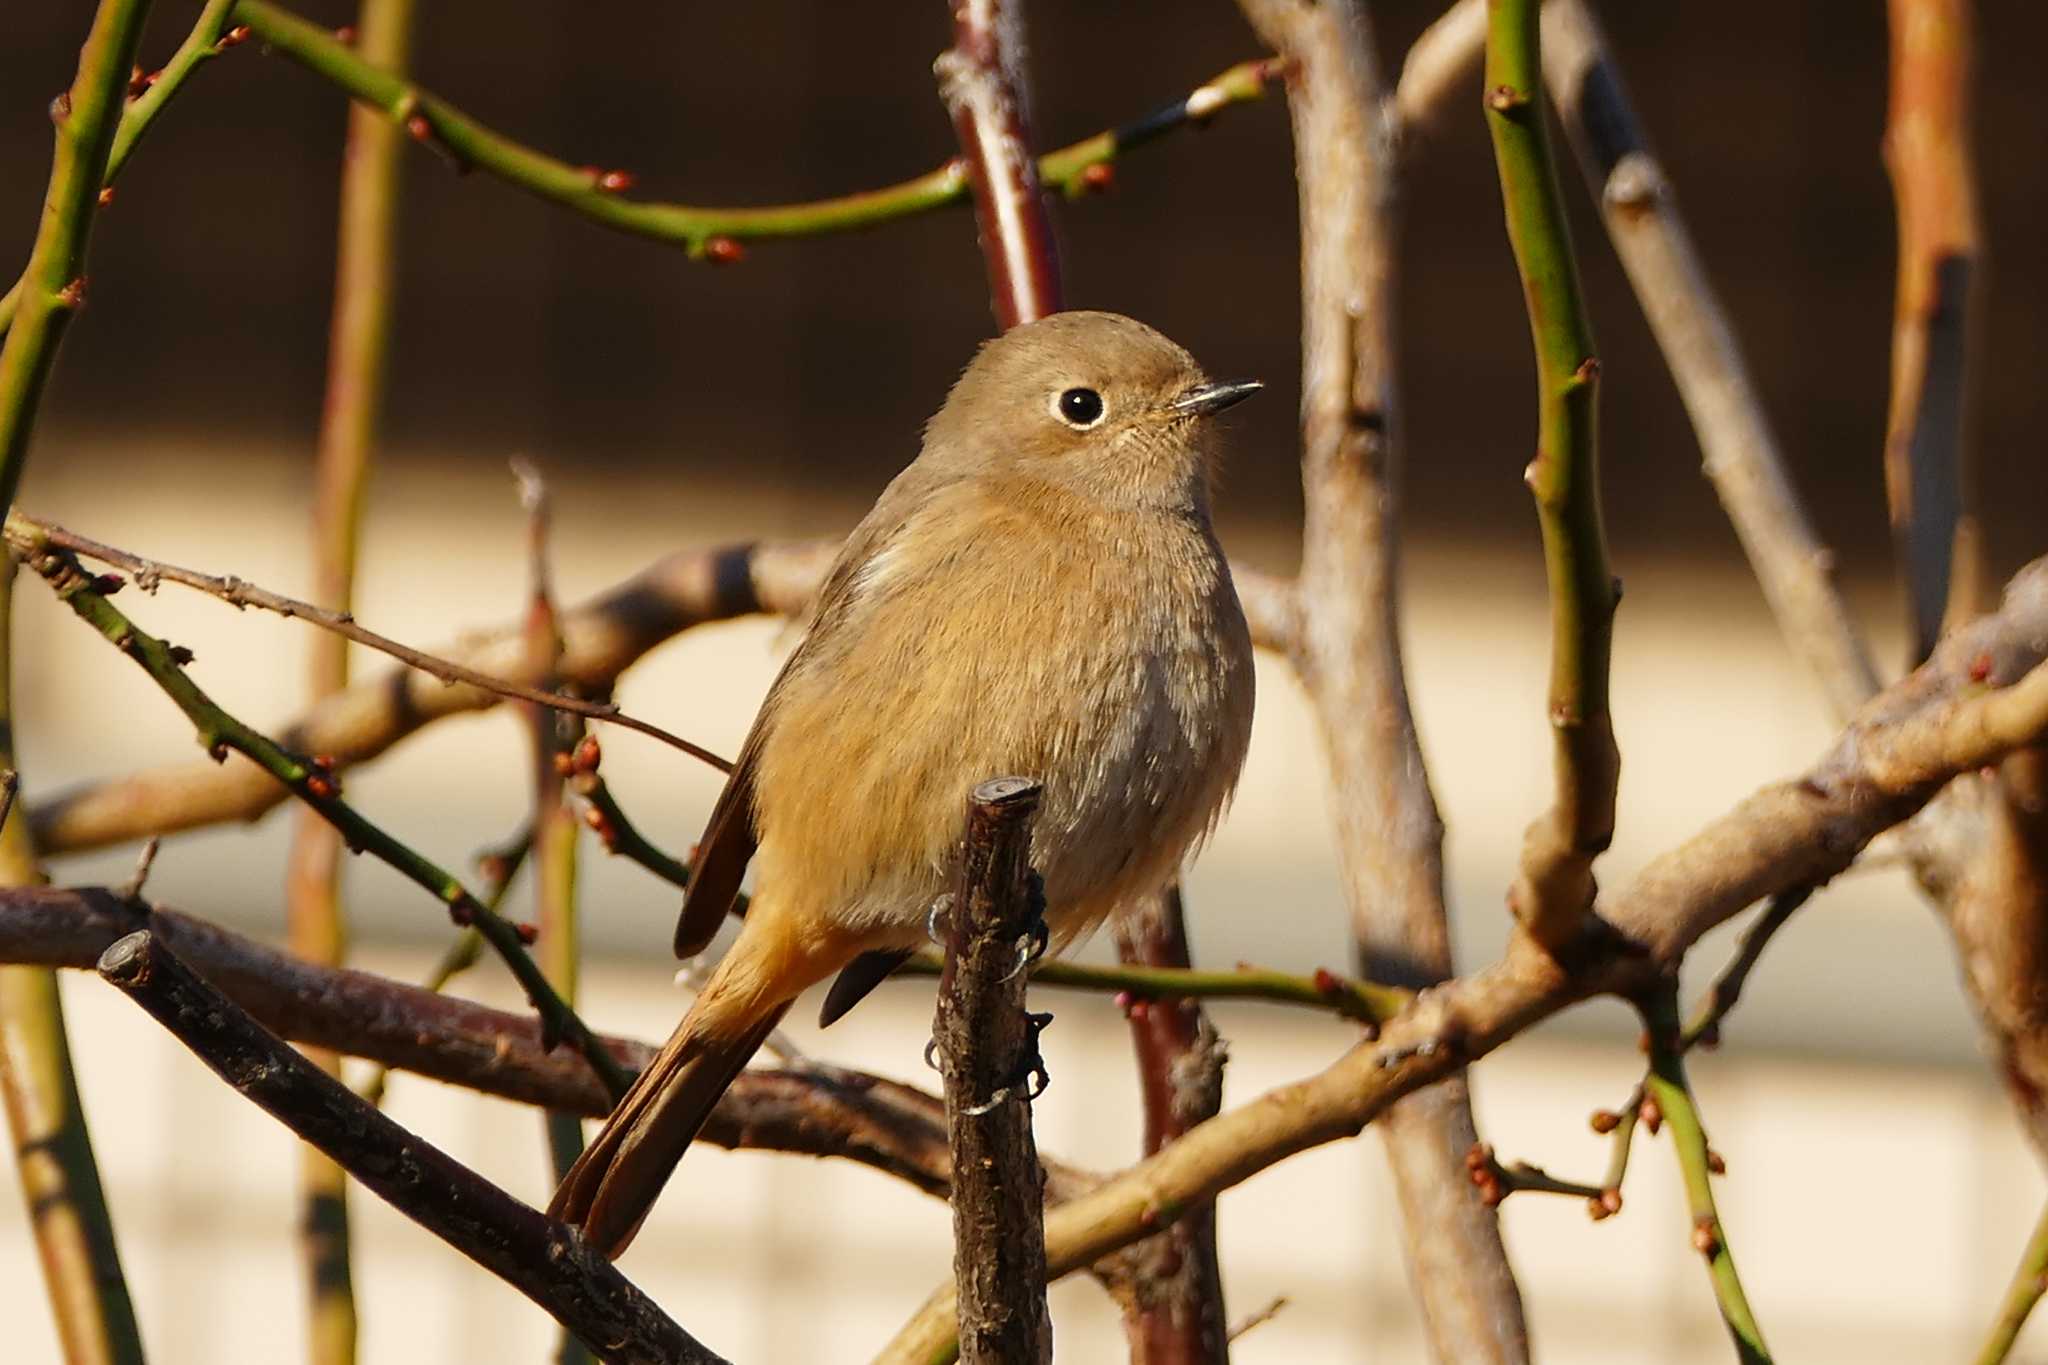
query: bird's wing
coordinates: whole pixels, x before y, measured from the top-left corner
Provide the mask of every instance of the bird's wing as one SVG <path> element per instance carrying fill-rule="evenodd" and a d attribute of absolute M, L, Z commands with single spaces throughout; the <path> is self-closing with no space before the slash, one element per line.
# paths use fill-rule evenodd
<path fill-rule="evenodd" d="M 774 724 L 779 696 L 787 680 L 800 669 L 816 642 L 842 624 L 859 593 L 860 571 L 903 531 L 912 514 L 946 482 L 914 462 L 893 480 L 874 507 L 849 536 L 817 596 L 802 638 L 771 686 L 697 846 L 674 939 L 674 951 L 679 958 L 695 957 L 710 941 L 735 902 L 747 868 L 758 846 L 754 807 L 754 775 L 761 750 Z"/>

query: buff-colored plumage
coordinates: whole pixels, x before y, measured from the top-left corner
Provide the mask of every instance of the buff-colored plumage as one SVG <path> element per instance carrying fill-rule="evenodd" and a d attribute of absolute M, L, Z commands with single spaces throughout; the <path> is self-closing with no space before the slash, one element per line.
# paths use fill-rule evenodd
<path fill-rule="evenodd" d="M 1017 328 L 983 347 L 928 427 L 922 453 L 891 484 L 845 545 L 798 647 L 767 697 L 706 831 L 677 934 L 679 952 L 699 951 L 726 915 L 750 858 L 759 885 L 739 938 L 660 1055 L 636 1083 L 556 1195 L 552 1211 L 577 1223 L 610 1255 L 622 1249 L 715 1101 L 801 991 L 854 963 L 828 1009 L 843 1009 L 925 936 L 930 905 L 950 887 L 968 789 L 992 775 L 1028 774 L 1045 785 L 1031 847 L 1056 941 L 1069 941 L 1169 881 L 1227 804 L 1248 744 L 1253 695 L 1250 637 L 1209 519 L 1214 413 L 1253 387 L 1210 384 L 1188 353 L 1144 325 L 1113 314 L 1069 312 Z M 1100 397 L 1100 417 L 1078 423 L 1087 402 L 1062 398 L 1079 389 Z"/>

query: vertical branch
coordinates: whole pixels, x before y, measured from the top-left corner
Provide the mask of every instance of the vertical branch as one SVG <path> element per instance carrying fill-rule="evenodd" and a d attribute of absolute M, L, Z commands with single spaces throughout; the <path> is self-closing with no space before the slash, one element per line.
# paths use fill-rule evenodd
<path fill-rule="evenodd" d="M 1599 498 L 1596 434 L 1597 362 L 1550 150 L 1541 62 L 1537 0 L 1489 0 L 1484 105 L 1496 154 L 1507 228 L 1523 287 L 1535 353 L 1538 395 L 1538 449 L 1524 476 L 1534 495 L 1544 544 L 1553 633 L 1548 712 L 1555 739 L 1554 805 L 1529 827 L 1510 904 L 1527 932 L 1553 950 L 1577 932 L 1594 897 L 1593 861 L 1612 839 L 1619 760 L 1608 707 L 1609 658 L 1617 585 L 1609 572 Z"/>
<path fill-rule="evenodd" d="M 1711 1181 L 1719 1162 L 1710 1149 L 1683 1067 L 1683 1046 L 1674 989 L 1668 985 L 1642 1006 L 1652 1060 L 1644 1091 L 1671 1129 L 1692 1218 L 1694 1249 L 1706 1260 L 1716 1299 L 1740 1361 L 1748 1365 L 1768 1365 L 1770 1356 L 1736 1270 L 1733 1254 L 1716 1208 Z"/>
<path fill-rule="evenodd" d="M 411 1134 L 301 1056 L 200 976 L 150 930 L 137 930 L 108 947 L 97 964 L 101 976 L 131 998 L 234 1089 L 332 1157 L 381 1199 L 522 1293 L 619 1365 L 723 1365 L 568 1227 L 508 1195 L 427 1142 Z"/>
<path fill-rule="evenodd" d="M 1125 1306 L 1125 1327 L 1132 1365 L 1220 1365 L 1228 1359 L 1229 1330 L 1216 1243 L 1216 1210 L 1212 1200 L 1130 1251 L 1130 1301 Z M 1220 1109 L 1225 1048 L 1198 1000 L 1168 998 L 1133 1002 L 1128 1011 L 1145 1114 L 1143 1155 L 1150 1156 Z M 1180 887 L 1174 885 L 1116 926 L 1118 956 L 1126 963 L 1186 969 L 1191 965 Z"/>
<path fill-rule="evenodd" d="M 578 822 L 568 800 L 567 781 L 572 768 L 571 749 L 579 731 L 570 727 L 571 717 L 536 704 L 523 704 L 532 744 L 534 796 L 530 843 L 533 858 L 537 928 L 536 956 L 543 974 L 570 1008 L 576 1004 L 580 936 L 578 931 L 576 895 Z M 529 578 L 531 589 L 525 633 L 528 667 L 546 689 L 557 687 L 562 641 L 549 570 L 550 503 L 547 488 L 536 467 L 515 459 L 512 467 L 529 520 Z M 584 1148 L 580 1116 L 555 1110 L 544 1115 L 545 1131 L 554 1184 L 559 1184 Z M 594 1359 L 573 1333 L 564 1332 L 556 1350 L 556 1365 L 581 1365 Z"/>
<path fill-rule="evenodd" d="M 1890 395 L 1884 456 L 1886 488 L 1912 634 L 1912 665 L 1926 658 L 1941 630 L 1955 557 L 1974 544 L 1974 537 L 1958 535 L 1968 511 L 1963 432 L 1970 297 L 1979 262 L 1975 177 L 1970 146 L 1971 0 L 1890 0 L 1891 82 L 1884 151 L 1897 205 L 1898 253 Z"/>
<path fill-rule="evenodd" d="M 1547 85 L 1613 243 L 1688 411 L 1709 477 L 1740 539 L 1781 632 L 1825 690 L 1837 719 L 1846 719 L 1878 689 L 1876 672 L 1832 576 L 1833 554 L 1819 541 L 1788 476 L 1784 457 L 1759 398 L 1731 324 L 1704 271 L 1670 185 L 1638 118 L 1601 31 L 1585 0 L 1553 0 L 1543 8 L 1542 59 Z"/>
<path fill-rule="evenodd" d="M 1398 630 L 1398 425 L 1394 316 L 1393 165 L 1381 85 L 1362 14 L 1353 5 L 1247 0 L 1242 7 L 1263 39 L 1289 60 L 1303 247 L 1303 468 L 1305 507 L 1300 616 L 1292 658 L 1315 708 L 1336 798 L 1337 844 L 1359 957 L 1367 974 L 1418 987 L 1446 978 L 1453 969 L 1440 863 L 1442 830 L 1409 708 Z M 1527 1357 L 1526 1328 L 1494 1213 L 1476 1197 L 1461 1163 L 1477 1139 L 1462 1075 L 1402 1101 L 1387 1115 L 1385 1140 L 1402 1205 L 1408 1267 L 1438 1360 L 1517 1361 Z"/>
<path fill-rule="evenodd" d="M 75 1082 L 55 978 L 48 970 L 0 966 L 0 1086 L 59 1332 L 69 1359 L 81 1362 L 140 1362 L 143 1354 Z M 0 514 L 11 507 L 18 489 L 40 400 L 64 328 L 85 297 L 83 271 L 90 226 L 123 107 L 123 98 L 149 0 L 100 0 L 71 86 L 51 107 L 57 135 L 43 212 L 12 324 L 0 346 Z M 15 559 L 0 552 L 0 766 L 13 770 L 10 622 Z M 25 818 L 10 810 L 0 822 L 0 884 L 23 885 L 39 879 Z"/>
<path fill-rule="evenodd" d="M 401 130 L 369 109 L 351 106 L 345 152 L 326 393 L 315 468 L 312 525 L 315 597 L 319 605 L 344 613 L 352 609 L 362 514 L 382 406 L 391 312 Z M 301 1232 L 309 1295 L 309 1356 L 314 1365 L 350 1365 L 357 1355 L 357 1317 L 352 1281 L 346 1178 L 340 1167 L 309 1146 L 300 1153 Z M 296 812 L 286 885 L 288 935 L 293 952 L 320 965 L 338 966 L 347 955 L 347 918 L 341 895 L 342 844 L 336 832 L 310 808 Z M 364 0 L 358 15 L 357 48 L 361 58 L 387 71 L 401 72 L 407 63 L 412 27 L 412 0 Z M 315 632 L 310 640 L 309 700 L 316 705 L 349 685 L 348 641 L 328 632 Z M 330 1075 L 340 1075 L 339 1058 L 331 1052 L 313 1051 L 309 1057 Z"/>
<path fill-rule="evenodd" d="M 50 106 L 56 129 L 55 151 L 41 219 L 13 322 L 0 349 L 0 514 L 12 506 L 17 491 L 42 390 L 51 371 L 62 332 L 85 298 L 84 266 L 89 233 L 149 0 L 101 0 L 85 43 L 74 84 Z"/>
<path fill-rule="evenodd" d="M 1032 148 L 1022 64 L 1023 40 L 1020 0 L 951 0 L 955 43 L 934 63 L 942 99 L 954 124 L 972 188 L 977 223 L 997 322 L 1003 329 L 1047 315 L 1063 307 L 1057 250 Z"/>
<path fill-rule="evenodd" d="M 1025 1013 L 1021 948 L 1040 921 L 1039 891 L 1028 863 L 1030 826 L 1042 789 L 1030 779 L 1008 777 L 983 782 L 972 791 L 933 1030 L 944 1087 L 955 1186 L 952 1194 L 961 1355 L 964 1365 L 1040 1365 L 1051 1360 L 1051 1327 L 1046 1308 L 1043 1177 L 1031 1130 L 1030 1097 L 1038 1072 L 1036 1033 L 1042 1022 Z"/>
<path fill-rule="evenodd" d="M 77 1365 L 141 1365 L 143 1352 L 73 1071 L 56 973 L 48 967 L 0 965 L 0 1092 L 58 1336 L 67 1361 Z M 0 549 L 0 765 L 6 784 L 0 795 L 0 887 L 33 886 L 43 880 L 27 829 L 25 806 L 18 810 L 11 704 L 11 601 L 18 564 L 10 553 Z"/>

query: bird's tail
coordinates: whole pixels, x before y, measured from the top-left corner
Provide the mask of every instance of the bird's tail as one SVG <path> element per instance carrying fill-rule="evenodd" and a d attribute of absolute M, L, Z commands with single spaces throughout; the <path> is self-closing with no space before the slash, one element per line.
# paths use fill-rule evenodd
<path fill-rule="evenodd" d="M 573 1165 L 549 1204 L 549 1214 L 579 1226 L 588 1242 L 613 1259 L 626 1249 L 674 1168 L 724 1092 L 787 1012 L 789 1001 L 769 1004 L 760 1016 L 733 1023 L 721 1017 L 714 989 L 704 992 L 665 1045 L 627 1091 L 592 1142 Z"/>

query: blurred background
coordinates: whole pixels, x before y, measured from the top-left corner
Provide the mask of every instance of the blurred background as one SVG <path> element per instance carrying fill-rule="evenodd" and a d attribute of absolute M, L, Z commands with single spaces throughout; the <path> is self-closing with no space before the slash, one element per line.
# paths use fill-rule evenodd
<path fill-rule="evenodd" d="M 920 426 L 991 323 L 970 217 L 956 210 L 843 237 L 757 246 L 729 269 L 605 230 L 422 152 L 407 159 L 388 439 L 371 498 L 358 613 L 372 627 L 428 647 L 516 617 L 524 596 L 523 525 L 506 460 L 524 454 L 552 476 L 561 595 L 573 601 L 684 545 L 843 532 L 915 450 Z M 344 100 L 254 44 L 208 66 L 155 129 L 94 234 L 91 306 L 67 339 L 21 499 L 25 508 L 141 553 L 307 592 L 305 525 L 325 355 Z M 1761 1319 L 1786 1359 L 1916 1362 L 1961 1357 L 1988 1321 L 2044 1190 L 1979 1049 L 1944 933 L 1896 872 L 1867 870 L 1825 891 L 1773 945 L 1699 1086 L 1729 1172 L 1722 1208 Z M 1820 530 L 1887 665 L 1903 656 L 1879 473 L 1892 306 L 1893 208 L 1878 153 L 1886 80 L 1882 6 L 1606 6 L 1609 32 Z M 1542 566 L 1521 472 L 1534 437 L 1528 340 L 1475 88 L 1405 148 L 1406 633 L 1419 723 L 1448 825 L 1452 908 L 1463 962 L 1493 954 L 1522 825 L 1549 799 Z M 644 197 L 754 204 L 838 193 L 914 175 L 953 153 L 928 68 L 949 37 L 939 4 L 513 6 L 450 0 L 421 8 L 417 76 L 473 116 L 563 158 L 632 169 Z M 1824 704 L 1782 646 L 1705 479 L 1689 424 L 1574 171 L 1566 175 L 1603 367 L 1604 476 L 1613 558 L 1626 583 L 1613 692 L 1625 764 L 1610 886 L 1757 785 L 1803 767 L 1830 738 Z M 1189 346 L 1215 373 L 1264 377 L 1271 393 L 1241 410 L 1219 523 L 1235 558 L 1284 573 L 1296 558 L 1297 274 L 1291 146 L 1277 97 L 1129 156 L 1111 194 L 1058 208 L 1070 302 L 1139 315 Z M 290 1360 L 302 1352 L 289 1139 L 94 981 L 67 980 L 78 1063 L 147 1340 L 164 1361 Z M 746 1363 L 864 1359 L 950 1266 L 945 1209 L 865 1171 L 780 1157 L 693 1153 L 626 1265 L 696 1334 Z M 1991 558 L 2000 578 L 2045 547 L 2040 425 L 2047 123 L 2031 68 L 2048 16 L 2010 5 L 1984 12 L 1975 115 L 1988 262 L 1978 300 L 1971 427 Z M 1421 1359 L 1384 1171 L 1372 1137 L 1294 1160 L 1225 1196 L 1220 1228 L 1233 1316 L 1290 1300 L 1237 1347 L 1245 1362 Z M 1512 1199 L 1503 1219 L 1546 1361 L 1721 1360 L 1726 1351 L 1663 1141 L 1639 1145 L 1623 1215 L 1594 1227 L 1574 1200 Z M 1342 966 L 1346 942 L 1313 727 L 1283 668 L 1265 668 L 1252 761 L 1235 810 L 1188 884 L 1197 961 Z M 1030 6 L 1038 138 L 1055 146 L 1144 112 L 1259 50 L 1230 5 L 1048 0 Z M 18 592 L 18 742 L 30 794 L 196 754 L 171 705 L 29 581 Z M 553 1338 L 535 1309 L 367 1198 L 356 1199 L 366 1360 L 543 1360 Z M 1521 1039 L 1477 1072 L 1480 1127 L 1504 1154 L 1591 1179 L 1607 1157 L 1584 1117 L 1623 1098 L 1640 1065 L 1626 1012 L 1596 1005 Z M 515 828 L 527 810 L 525 734 L 508 712 L 441 723 L 349 781 L 363 809 L 450 866 Z M 682 1009 L 667 952 L 675 895 L 586 846 L 587 1015 L 600 1027 L 657 1036 Z M 626 675 L 627 709 L 730 753 L 788 644 L 778 624 L 754 620 L 692 632 Z M 48 100 L 70 80 L 87 5 L 16 6 L 0 49 L 0 260 L 25 259 L 49 160 Z M 1107 1001 L 1059 996 L 1039 1132 L 1047 1150 L 1107 1169 L 1135 1155 L 1139 1116 L 1123 1026 Z M 199 682 L 252 724 L 283 723 L 303 696 L 304 628 L 172 592 L 127 604 L 145 625 L 195 649 Z M 163 902 L 278 937 L 286 819 L 169 841 L 150 885 Z M 530 1199 L 548 1185 L 537 1116 L 401 1077 L 392 1111 Z M 608 734 L 605 774 L 642 829 L 678 851 L 695 837 L 717 782 L 665 748 Z M 1217 1011 L 1232 1044 L 1231 1101 L 1322 1066 L 1354 1037 L 1323 1017 L 1246 1007 Z M 433 903 L 365 862 L 348 876 L 363 964 L 416 977 L 450 932 Z M 892 985 L 830 1033 L 793 1032 L 825 1058 L 916 1080 L 930 987 Z M 0 1330 L 9 1362 L 56 1359 L 21 1201 L 0 1189 Z M 1118 1359 L 1116 1320 L 1091 1285 L 1056 1290 L 1062 1360 Z M 1389 71 L 1438 3 L 1373 6 Z M 63 882 L 122 880 L 132 848 L 58 862 Z M 191 16 L 171 4 L 152 27 L 145 62 L 168 54 Z M 1696 985 L 1728 949 L 1725 933 L 1695 955 Z M 468 988 L 508 999 L 487 966 Z M 296 6 L 337 25 L 349 6 Z"/>

